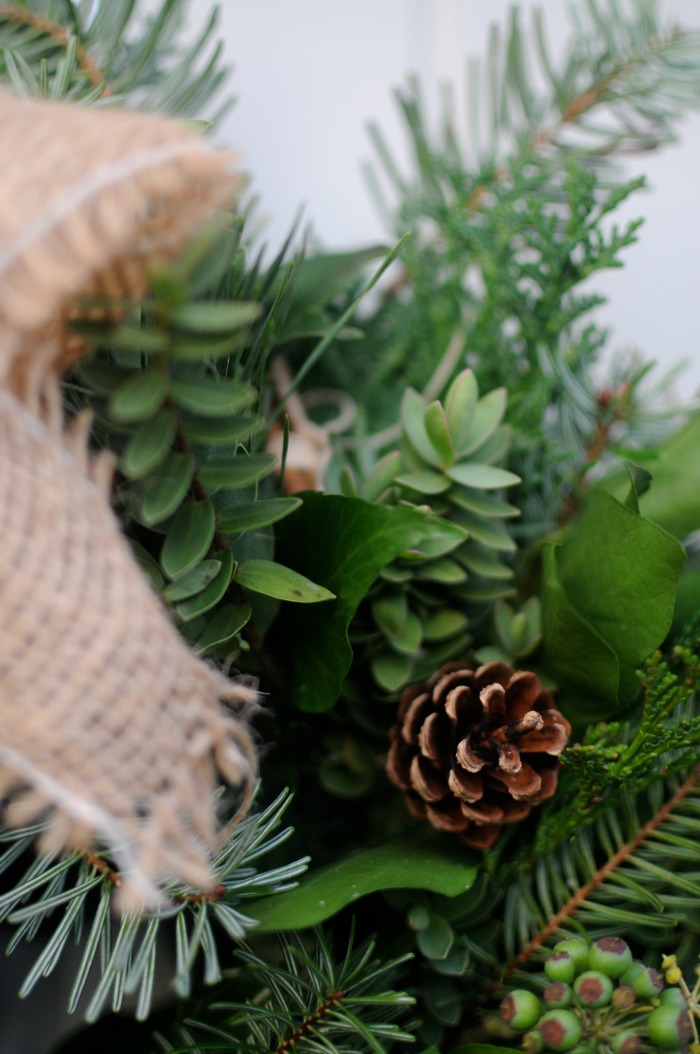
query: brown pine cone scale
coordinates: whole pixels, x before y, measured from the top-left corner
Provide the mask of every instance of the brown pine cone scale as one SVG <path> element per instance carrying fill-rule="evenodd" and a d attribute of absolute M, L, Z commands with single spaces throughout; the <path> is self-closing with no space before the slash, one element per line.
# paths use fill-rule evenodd
<path fill-rule="evenodd" d="M 441 830 L 453 832 L 468 846 L 485 850 L 493 844 L 504 824 L 516 823 L 529 815 L 532 807 L 552 797 L 556 790 L 560 755 L 572 732 L 568 721 L 555 709 L 552 694 L 543 688 L 535 673 L 514 670 L 503 662 L 492 662 L 474 669 L 465 664 L 452 662 L 443 667 L 424 684 L 407 688 L 403 693 L 387 759 L 387 772 L 392 782 L 406 793 L 409 810 Z"/>

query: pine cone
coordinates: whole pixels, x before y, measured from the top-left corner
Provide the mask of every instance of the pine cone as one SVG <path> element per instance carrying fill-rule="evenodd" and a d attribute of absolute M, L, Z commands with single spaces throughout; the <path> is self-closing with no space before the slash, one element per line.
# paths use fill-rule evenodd
<path fill-rule="evenodd" d="M 443 666 L 427 683 L 405 689 L 398 712 L 399 722 L 392 730 L 386 770 L 393 783 L 406 793 L 409 809 L 441 830 L 455 832 L 466 845 L 485 850 L 494 843 L 503 825 L 524 819 L 534 806 L 552 797 L 556 789 L 560 754 L 572 732 L 569 723 L 554 707 L 554 699 L 532 672 L 518 671 L 501 662 L 492 662 L 475 669 L 456 661 Z"/>

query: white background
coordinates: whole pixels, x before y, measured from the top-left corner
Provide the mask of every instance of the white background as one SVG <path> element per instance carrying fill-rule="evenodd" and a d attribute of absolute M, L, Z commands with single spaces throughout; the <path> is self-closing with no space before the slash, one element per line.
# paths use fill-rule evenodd
<path fill-rule="evenodd" d="M 221 22 L 228 60 L 235 66 L 231 84 L 239 102 L 220 127 L 219 137 L 238 151 L 259 195 L 271 249 L 279 246 L 302 204 L 320 243 L 327 248 L 347 248 L 387 238 L 369 194 L 360 165 L 373 156 L 365 125 L 376 119 L 399 158 L 405 156 L 405 137 L 391 92 L 411 71 L 418 72 L 430 110 L 436 113 L 440 82 L 451 79 L 461 100 L 466 92 L 466 57 L 484 55 L 490 23 L 505 23 L 511 4 L 503 0 L 223 0 Z M 633 158 L 628 166 L 629 175 L 647 174 L 651 190 L 635 195 L 615 218 L 646 217 L 639 244 L 627 250 L 624 270 L 596 276 L 593 287 L 610 299 L 598 316 L 612 331 L 611 347 L 638 346 L 645 356 L 669 365 L 683 358 L 691 361 L 680 394 L 700 388 L 700 193 L 700 116 L 692 115 L 681 126 L 682 144 Z M 541 0 L 553 53 L 562 55 L 570 24 L 565 0 Z M 664 0 L 663 10 L 689 28 L 700 29 L 700 0 Z M 196 18 L 209 12 L 209 4 L 200 0 L 193 6 Z M 527 27 L 532 0 L 520 4 Z"/>

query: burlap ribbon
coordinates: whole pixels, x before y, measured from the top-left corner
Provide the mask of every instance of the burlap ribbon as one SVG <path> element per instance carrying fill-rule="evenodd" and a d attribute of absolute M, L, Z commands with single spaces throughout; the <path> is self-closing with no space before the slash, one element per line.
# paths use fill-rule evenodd
<path fill-rule="evenodd" d="M 88 296 L 133 297 L 144 293 L 149 267 L 170 261 L 214 210 L 231 202 L 236 183 L 229 158 L 178 124 L 114 109 L 84 109 L 60 103 L 34 103 L 0 95 L 0 408 L 0 792 L 5 799 L 4 820 L 15 825 L 47 816 L 43 850 L 107 846 L 122 874 L 121 907 L 133 909 L 157 905 L 164 882 L 183 881 L 205 890 L 214 882 L 209 859 L 218 834 L 213 795 L 221 779 L 237 785 L 252 781 L 256 760 L 245 725 L 225 704 L 252 704 L 255 692 L 226 678 L 190 653 L 137 567 L 108 503 L 111 464 L 106 455 L 88 456 L 89 421 L 81 416 L 68 428 L 63 421 L 56 377 L 86 349 L 63 329 L 65 318 L 76 312 L 76 298 Z"/>

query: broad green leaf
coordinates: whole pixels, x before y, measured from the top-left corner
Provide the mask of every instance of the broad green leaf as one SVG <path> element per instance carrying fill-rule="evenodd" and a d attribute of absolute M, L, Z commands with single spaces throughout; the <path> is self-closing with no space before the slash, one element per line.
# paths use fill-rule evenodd
<path fill-rule="evenodd" d="M 202 655 L 230 641 L 246 624 L 250 618 L 252 610 L 249 604 L 236 605 L 226 604 L 218 608 L 207 622 L 206 628 L 197 639 L 194 648 L 196 654 Z"/>
<path fill-rule="evenodd" d="M 635 672 L 644 659 L 662 643 L 671 625 L 677 584 L 685 562 L 685 553 L 680 543 L 655 524 L 626 507 L 609 495 L 599 492 L 590 494 L 561 549 L 557 560 L 559 579 L 570 602 L 612 649 L 619 659 L 622 701 L 633 691 L 637 683 Z"/>
<path fill-rule="evenodd" d="M 261 305 L 255 303 L 239 302 L 208 301 L 200 303 L 188 304 L 176 308 L 171 312 L 170 321 L 176 327 L 196 333 L 209 334 L 228 333 L 249 325 L 260 315 Z"/>
<path fill-rule="evenodd" d="M 168 391 L 170 380 L 168 373 L 159 369 L 139 371 L 130 377 L 111 395 L 108 404 L 108 415 L 118 423 L 134 423 L 147 420 L 153 416 L 161 406 Z"/>
<path fill-rule="evenodd" d="M 477 404 L 478 394 L 478 386 L 473 371 L 468 369 L 461 372 L 452 383 L 448 391 L 445 401 L 445 411 L 452 441 L 457 452 L 461 453 L 468 440 L 474 411 Z"/>
<path fill-rule="evenodd" d="M 215 525 L 215 515 L 213 506 L 210 500 L 189 500 L 181 507 L 170 526 L 162 547 L 160 559 L 162 569 L 171 580 L 182 577 L 195 567 L 208 552 L 214 535 Z"/>
<path fill-rule="evenodd" d="M 191 454 L 171 452 L 156 471 L 145 480 L 137 510 L 137 519 L 146 526 L 152 527 L 162 522 L 175 513 L 187 495 L 194 471 L 194 460 Z"/>
<path fill-rule="evenodd" d="M 225 595 L 232 578 L 234 567 L 234 562 L 230 549 L 217 554 L 220 569 L 213 579 L 207 584 L 206 588 L 178 604 L 176 610 L 178 616 L 184 623 L 204 614 L 216 606 Z"/>
<path fill-rule="evenodd" d="M 174 410 L 165 407 L 149 420 L 138 426 L 125 448 L 120 460 L 120 469 L 127 478 L 140 479 L 146 476 L 159 466 L 169 453 L 175 435 L 176 421 Z"/>
<path fill-rule="evenodd" d="M 572 605 L 563 589 L 558 575 L 557 564 L 559 546 L 549 543 L 543 547 L 542 613 L 545 662 L 564 690 L 558 698 L 558 704 L 573 722 L 580 723 L 608 719 L 617 706 L 620 675 L 618 659 L 612 649 Z"/>
<path fill-rule="evenodd" d="M 434 533 L 441 534 L 446 523 L 425 510 L 403 506 L 374 505 L 361 499 L 307 492 L 302 507 L 278 526 L 278 559 L 333 591 L 338 599 L 333 605 L 282 613 L 278 632 L 293 672 L 292 683 L 293 698 L 301 708 L 313 711 L 327 710 L 335 704 L 352 660 L 352 650 L 348 638 L 348 627 L 360 602 L 383 568 L 407 548 L 419 546 Z M 460 531 L 454 543 L 459 545 Z"/>
<path fill-rule="evenodd" d="M 165 581 L 156 560 L 142 545 L 133 539 L 129 539 L 129 543 L 136 561 L 149 579 L 154 588 L 158 591 L 163 587 Z"/>
<path fill-rule="evenodd" d="M 516 484 L 521 482 L 520 477 L 504 469 L 491 465 L 466 462 L 462 464 L 457 464 L 446 470 L 448 476 L 456 483 L 469 487 L 486 490 L 498 489 Z"/>
<path fill-rule="evenodd" d="M 189 440 L 194 443 L 211 446 L 229 446 L 247 438 L 260 429 L 264 422 L 262 416 L 254 414 L 234 415 L 224 417 L 182 416 L 182 428 Z"/>
<path fill-rule="evenodd" d="M 219 514 L 217 518 L 217 528 L 224 534 L 233 534 L 269 525 L 278 522 L 299 508 L 302 503 L 302 499 L 295 497 L 285 497 L 240 503 L 228 512 Z"/>
<path fill-rule="evenodd" d="M 335 599 L 334 594 L 327 589 L 284 565 L 268 560 L 248 560 L 237 567 L 235 575 L 237 584 L 254 592 L 284 600 L 306 604 Z"/>
<path fill-rule="evenodd" d="M 228 489 L 239 489 L 247 486 L 270 474 L 277 464 L 277 458 L 270 454 L 261 454 L 249 455 L 243 453 L 210 461 L 197 470 L 197 477 L 205 487 L 220 487 Z"/>
<path fill-rule="evenodd" d="M 439 401 L 434 401 L 425 409 L 424 421 L 426 432 L 433 447 L 437 452 L 443 464 L 448 465 L 452 464 L 454 460 L 454 451 L 444 408 Z"/>
<path fill-rule="evenodd" d="M 239 381 L 210 377 L 172 381 L 170 387 L 170 397 L 174 403 L 196 414 L 201 414 L 207 417 L 219 417 L 231 415 L 237 411 L 249 407 L 258 398 L 256 389 Z"/>
<path fill-rule="evenodd" d="M 344 907 L 371 893 L 391 889 L 423 889 L 443 896 L 454 897 L 470 889 L 477 876 L 478 868 L 474 855 L 450 838 L 431 834 L 425 836 L 401 839 L 372 849 L 363 850 L 303 878 L 296 888 L 247 905 L 245 911 L 261 923 L 255 930 L 264 932 L 300 929 L 315 925 L 331 917 Z"/>
<path fill-rule="evenodd" d="M 643 515 L 681 540 L 700 527 L 700 456 L 700 414 L 695 414 L 685 425 L 659 445 L 658 456 L 652 467 L 653 481 L 648 491 L 640 496 L 640 509 Z M 602 480 L 599 485 L 601 489 L 608 491 L 623 501 L 629 489 L 628 473 L 622 467 L 618 472 Z"/>
<path fill-rule="evenodd" d="M 201 562 L 191 571 L 174 582 L 172 582 L 164 589 L 162 594 L 165 600 L 172 602 L 180 601 L 193 596 L 205 589 L 215 577 L 221 568 L 221 561 L 214 559 L 209 559 Z"/>

